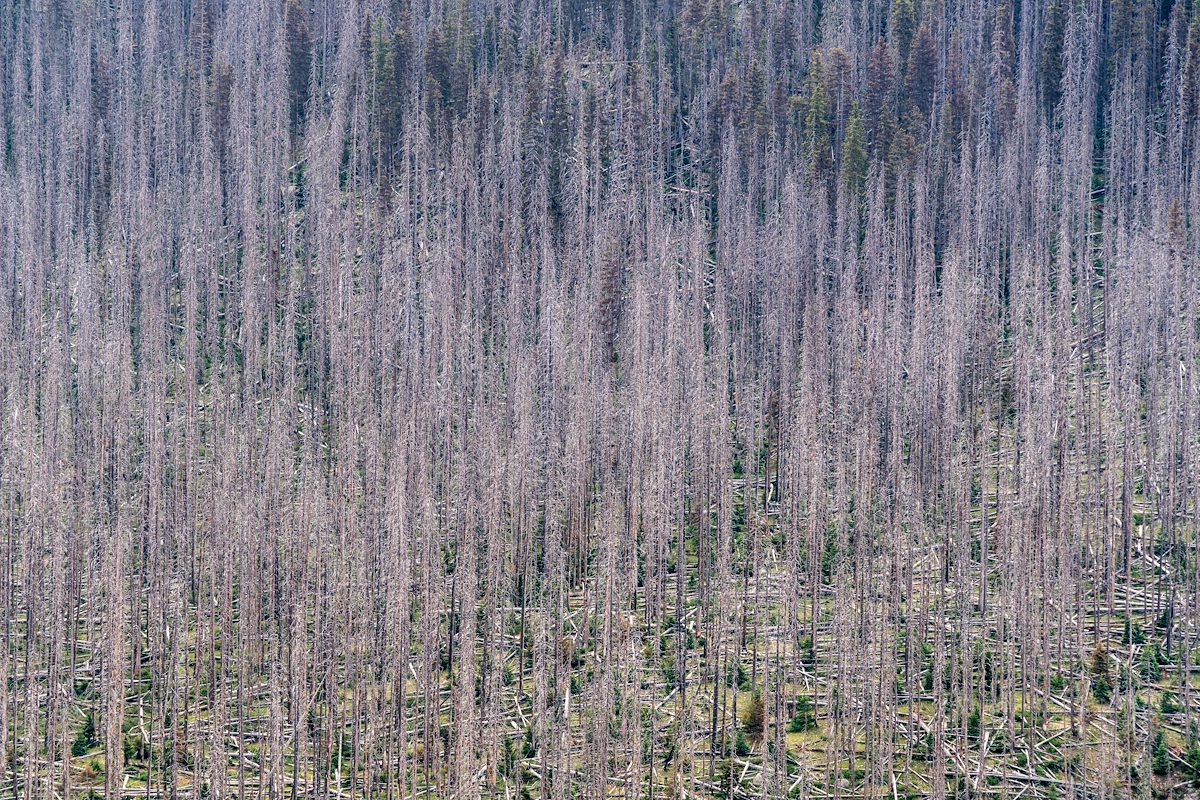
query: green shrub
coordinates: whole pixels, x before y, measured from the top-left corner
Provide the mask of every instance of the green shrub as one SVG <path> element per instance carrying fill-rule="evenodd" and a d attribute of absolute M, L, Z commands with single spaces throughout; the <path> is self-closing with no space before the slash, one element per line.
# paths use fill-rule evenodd
<path fill-rule="evenodd" d="M 817 728 L 817 723 L 813 705 L 810 699 L 806 695 L 801 695 L 796 698 L 795 712 L 788 724 L 788 732 L 799 733 Z"/>
<path fill-rule="evenodd" d="M 967 735 L 970 740 L 978 740 L 981 730 L 981 717 L 978 709 L 972 709 L 967 720 Z"/>
<path fill-rule="evenodd" d="M 71 746 L 71 754 L 75 757 L 82 756 L 94 748 L 98 743 L 96 735 L 95 720 L 93 715 L 89 713 L 85 720 L 83 725 L 76 735 Z"/>
<path fill-rule="evenodd" d="M 1125 621 L 1122 642 L 1123 645 L 1135 644 L 1136 645 L 1144 644 L 1146 640 L 1145 634 L 1141 624 L 1133 623 L 1128 617 Z"/>
<path fill-rule="evenodd" d="M 760 693 L 756 691 L 752 696 L 750 703 L 745 715 L 744 724 L 746 732 L 753 738 L 758 738 L 762 736 L 765 728 L 765 703 Z"/>
<path fill-rule="evenodd" d="M 1152 682 L 1158 680 L 1161 676 L 1161 665 L 1163 660 L 1158 645 L 1154 644 L 1144 648 L 1140 656 L 1138 665 L 1139 673 L 1144 680 Z"/>
<path fill-rule="evenodd" d="M 1160 709 L 1163 713 L 1168 714 L 1178 713 L 1184 710 L 1183 705 L 1178 702 L 1174 694 L 1168 690 L 1163 690 L 1160 700 Z"/>
<path fill-rule="evenodd" d="M 1154 733 L 1151 755 L 1151 767 L 1154 774 L 1162 776 L 1168 774 L 1170 770 L 1170 764 L 1169 753 L 1162 730 L 1160 729 Z"/>

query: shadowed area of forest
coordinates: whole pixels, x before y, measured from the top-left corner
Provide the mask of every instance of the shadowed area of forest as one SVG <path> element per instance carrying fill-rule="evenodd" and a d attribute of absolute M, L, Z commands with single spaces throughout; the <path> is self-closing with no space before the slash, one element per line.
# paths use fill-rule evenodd
<path fill-rule="evenodd" d="M 1059 799 L 1191 797 L 1200 791 L 1200 190 L 1200 0 L 0 0 L 0 800 L 372 800 Z"/>

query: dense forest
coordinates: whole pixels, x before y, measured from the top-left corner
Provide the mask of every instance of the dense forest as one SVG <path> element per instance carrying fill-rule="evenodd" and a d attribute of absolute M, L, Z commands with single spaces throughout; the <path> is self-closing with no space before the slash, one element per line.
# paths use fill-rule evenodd
<path fill-rule="evenodd" d="M 0 798 L 683 800 L 714 798 L 1136 798 L 1194 796 L 1200 766 L 1200 0 L 0 0 Z"/>

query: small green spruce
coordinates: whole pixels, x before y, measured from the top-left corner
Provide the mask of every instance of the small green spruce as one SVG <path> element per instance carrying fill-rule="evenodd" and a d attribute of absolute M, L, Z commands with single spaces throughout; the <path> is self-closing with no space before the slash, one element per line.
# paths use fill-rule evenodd
<path fill-rule="evenodd" d="M 84 755 L 92 750 L 98 743 L 96 735 L 95 719 L 93 715 L 89 713 L 79 731 L 72 742 L 71 751 L 73 757 L 78 757 Z"/>
<path fill-rule="evenodd" d="M 804 694 L 797 697 L 795 708 L 795 712 L 788 724 L 788 731 L 792 733 L 799 733 L 815 729 L 817 724 L 812 701 Z"/>
<path fill-rule="evenodd" d="M 1168 774 L 1170 770 L 1170 764 L 1169 751 L 1166 744 L 1163 732 L 1161 729 L 1156 730 L 1153 739 L 1151 754 L 1151 768 L 1153 773 L 1160 776 Z"/>

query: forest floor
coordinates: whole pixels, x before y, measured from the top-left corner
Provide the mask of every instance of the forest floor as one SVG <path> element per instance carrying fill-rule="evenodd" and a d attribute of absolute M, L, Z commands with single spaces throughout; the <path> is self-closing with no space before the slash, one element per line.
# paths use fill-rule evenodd
<path fill-rule="evenodd" d="M 1187 707 L 1200 699 L 1200 668 L 1194 655 L 1167 651 L 1155 578 L 1173 567 L 1162 553 L 1143 551 L 1129 583 L 1116 586 L 1116 614 L 1097 612 L 1073 625 L 1086 658 L 1061 654 L 1053 675 L 1021 675 L 994 606 L 985 619 L 977 604 L 967 610 L 967 625 L 976 626 L 970 676 L 952 674 L 947 661 L 943 691 L 935 691 L 931 638 L 908 650 L 902 638 L 895 643 L 895 685 L 877 679 L 879 666 L 837 654 L 837 595 L 831 580 L 821 587 L 817 624 L 802 613 L 798 628 L 816 632 L 815 641 L 784 629 L 778 541 L 764 535 L 761 581 L 745 581 L 744 592 L 755 592 L 727 653 L 708 653 L 709 628 L 700 621 L 696 553 L 688 546 L 685 628 L 677 640 L 673 625 L 644 628 L 640 674 L 632 680 L 645 704 L 640 789 L 631 791 L 614 754 L 609 797 L 773 797 L 783 785 L 789 796 L 820 798 L 967 796 L 1050 798 L 1150 791 L 1157 796 L 1182 796 L 1200 781 L 1200 752 L 1191 747 L 1198 718 Z M 120 790 L 123 797 L 272 796 L 259 756 L 268 725 L 270 696 L 265 685 L 248 692 L 242 752 L 227 720 L 227 792 L 214 792 L 206 779 L 197 789 L 184 748 L 178 748 L 173 782 L 164 765 L 172 744 L 164 732 L 147 729 L 153 701 L 148 672 L 127 686 L 124 759 Z M 522 659 L 513 610 L 503 642 L 505 671 L 498 774 L 480 792 L 509 799 L 542 797 L 542 763 L 532 735 L 534 668 L 528 649 Z M 389 797 L 399 790 L 393 781 L 350 780 L 349 726 L 341 728 L 324 777 L 283 758 L 282 796 Z M 78 797 L 103 797 L 106 765 L 88 680 L 78 680 L 73 709 L 71 794 Z M 578 694 L 568 713 L 573 786 L 587 786 L 587 697 Z M 404 684 L 409 700 L 406 725 L 412 764 L 420 761 L 422 713 L 415 674 Z M 578 693 L 593 675 L 595 652 L 583 646 L 571 660 L 571 687 Z M 569 595 L 565 628 L 575 633 L 591 602 L 585 591 Z M 210 708 L 198 697 L 186 718 L 193 735 L 215 724 Z M 441 675 L 441 726 L 451 724 L 451 675 Z M 835 706 L 838 690 L 880 692 L 879 698 L 855 697 L 840 712 Z M 409 794 L 441 797 L 438 787 L 410 777 Z M 685 642 L 685 682 L 674 675 L 675 640 Z M 17 796 L 24 777 L 10 771 L 0 797 Z M 88 641 L 79 641 L 77 675 L 88 675 Z M 777 510 L 769 504 L 760 519 L 768 535 L 777 523 Z M 951 689 L 952 681 L 977 687 L 968 698 Z M 780 665 L 786 678 L 769 684 L 767 669 Z M 933 753 L 936 725 L 944 730 L 942 754 Z M 880 742 L 877 729 L 896 730 L 893 741 Z M 343 688 L 339 705 L 352 703 L 353 691 Z M 539 624 L 537 609 L 530 609 L 530 630 Z M 947 777 L 945 787 L 934 786 L 939 771 Z M 787 750 L 784 759 L 774 758 L 780 743 Z M 995 652 L 978 647 L 991 640 Z M 683 739 L 686 757 L 675 752 Z"/>

